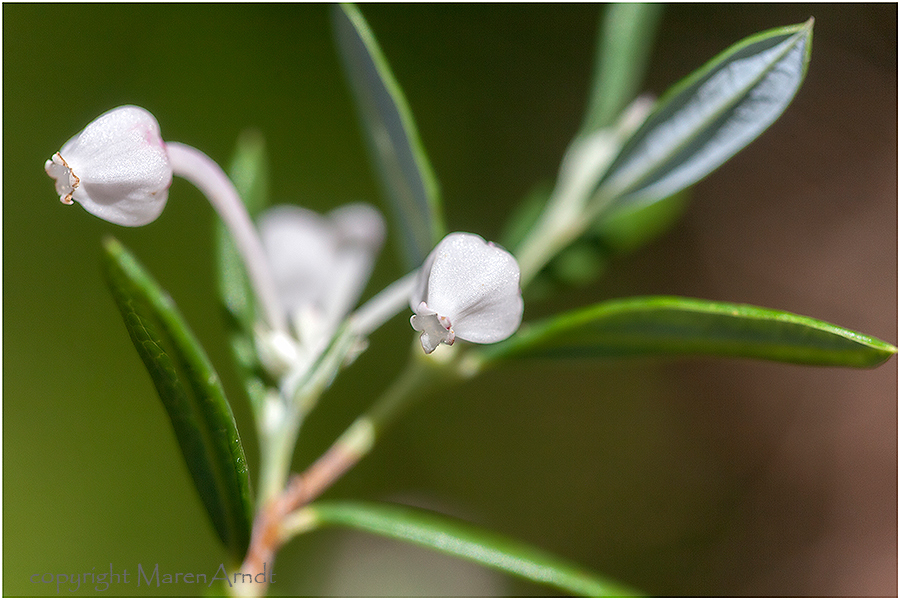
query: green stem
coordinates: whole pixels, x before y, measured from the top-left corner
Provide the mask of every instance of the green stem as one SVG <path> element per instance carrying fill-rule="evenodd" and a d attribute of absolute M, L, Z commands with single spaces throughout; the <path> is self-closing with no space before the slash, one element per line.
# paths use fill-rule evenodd
<path fill-rule="evenodd" d="M 524 289 L 536 274 L 555 256 L 575 240 L 610 206 L 615 197 L 608 194 L 598 195 L 597 186 L 627 138 L 633 134 L 649 114 L 653 103 L 649 97 L 639 97 L 620 115 L 617 123 L 610 127 L 578 135 L 572 142 L 563 159 L 555 188 L 536 224 L 514 253 L 521 269 L 521 285 Z"/>
<path fill-rule="evenodd" d="M 443 383 L 452 380 L 458 356 L 456 352 L 444 352 L 444 358 L 436 359 L 420 355 L 409 363 L 404 371 L 382 395 L 369 411 L 355 420 L 333 445 L 302 474 L 295 475 L 284 490 L 280 491 L 288 474 L 296 432 L 286 425 L 265 442 L 270 451 L 264 456 L 269 463 L 263 472 L 263 491 L 253 529 L 253 536 L 247 556 L 242 566 L 242 572 L 257 573 L 263 566 L 273 564 L 278 548 L 302 530 L 297 521 L 302 519 L 302 509 L 327 489 L 371 450 L 378 436 L 414 399 L 423 397 Z M 323 359 L 312 375 L 299 386 L 298 395 L 322 391 L 318 384 L 327 383 L 323 377 L 328 371 L 323 365 L 340 366 L 332 360 Z M 237 590 L 238 595 L 263 595 L 267 586 L 262 583 Z M 296 421 L 298 427 L 304 413 L 300 406 L 311 404 L 296 402 L 292 405 L 298 409 Z"/>
<path fill-rule="evenodd" d="M 291 463 L 299 432 L 305 418 L 316 405 L 322 393 L 330 384 L 336 374 L 345 363 L 360 340 L 346 322 L 339 331 L 328 348 L 306 373 L 299 378 L 285 377 L 281 384 L 282 389 L 280 396 L 267 398 L 261 425 L 262 462 L 260 480 L 259 507 L 283 494 L 290 474 Z"/>
<path fill-rule="evenodd" d="M 285 493 L 289 512 L 303 507 L 320 495 L 345 473 L 370 452 L 380 434 L 415 400 L 423 397 L 451 379 L 454 369 L 455 353 L 447 359 L 439 360 L 420 354 L 409 363 L 404 371 L 371 407 L 368 411 L 356 419 L 322 456 L 303 473 L 295 476 Z"/>
<path fill-rule="evenodd" d="M 516 257 L 520 267 L 520 286 L 525 289 L 530 282 L 553 257 L 581 235 L 587 227 L 587 222 L 578 215 L 572 215 L 559 210 L 560 204 L 550 204 L 543 214 L 540 220 L 520 246 L 516 253 Z"/>
<path fill-rule="evenodd" d="M 278 425 L 276 429 L 264 433 L 261 443 L 261 456 L 258 501 L 258 506 L 263 506 L 267 503 L 281 494 L 288 479 L 294 450 L 301 422 L 301 415 L 295 406 L 289 406 L 280 417 Z M 266 399 L 266 402 L 284 402 L 280 399 Z M 268 420 L 272 415 L 264 415 Z"/>

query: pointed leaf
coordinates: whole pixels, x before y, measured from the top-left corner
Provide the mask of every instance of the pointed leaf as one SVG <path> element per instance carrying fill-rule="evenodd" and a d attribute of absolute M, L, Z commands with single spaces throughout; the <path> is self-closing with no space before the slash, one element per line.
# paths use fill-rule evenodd
<path fill-rule="evenodd" d="M 613 124 L 617 117 L 637 94 L 647 66 L 663 8 L 663 4 L 647 3 L 608 4 L 603 15 L 595 60 L 591 93 L 582 133 L 588 133 Z"/>
<path fill-rule="evenodd" d="M 757 137 L 782 114 L 802 83 L 810 56 L 813 23 L 811 19 L 803 24 L 770 30 L 750 37 L 731 47 L 677 85 L 661 99 L 653 113 L 626 143 L 600 182 L 596 198 L 600 203 L 615 199 L 617 203 L 649 203 L 671 195 L 703 178 Z"/>
<path fill-rule="evenodd" d="M 258 131 L 246 130 L 240 135 L 228 174 L 252 219 L 268 205 L 269 183 L 268 164 L 264 139 Z M 227 310 L 246 330 L 251 331 L 256 319 L 253 292 L 240 255 L 227 228 L 221 220 L 216 220 L 217 237 L 218 273 L 219 293 Z"/>
<path fill-rule="evenodd" d="M 316 525 L 345 526 L 394 539 L 409 542 L 483 565 L 533 582 L 552 586 L 571 594 L 592 597 L 620 597 L 641 595 L 631 588 L 590 572 L 577 565 L 527 544 L 477 527 L 471 524 L 432 512 L 405 506 L 364 502 L 317 502 L 305 509 Z"/>
<path fill-rule="evenodd" d="M 559 315 L 523 328 L 510 339 L 483 350 L 486 362 L 513 357 L 548 358 L 587 357 L 609 358 L 650 355 L 703 355 L 752 358 L 824 366 L 875 367 L 897 353 L 897 348 L 879 340 L 818 320 L 786 312 L 752 306 L 677 297 L 642 297 L 610 301 Z"/>
<path fill-rule="evenodd" d="M 240 255 L 227 228 L 221 220 L 216 221 L 216 242 L 218 289 L 224 307 L 229 340 L 239 375 L 242 380 L 257 419 L 261 418 L 262 403 L 265 396 L 266 386 L 259 374 L 261 370 L 255 348 L 253 328 L 257 318 L 254 293 Z M 229 176 L 252 218 L 269 205 L 269 170 L 264 139 L 258 131 L 248 130 L 240 135 L 229 172 Z"/>
<path fill-rule="evenodd" d="M 150 375 L 169 416 L 184 458 L 200 496 L 219 536 L 236 562 L 241 561 L 249 542 L 252 512 L 247 465 L 238 431 L 217 375 L 203 350 L 179 314 L 173 302 L 136 260 L 118 241 L 111 238 L 104 242 L 103 264 L 105 276 L 132 340 Z"/>
<path fill-rule="evenodd" d="M 333 6 L 332 14 L 336 37 L 344 67 L 356 100 L 358 110 L 365 129 L 371 157 L 376 166 L 385 195 L 388 199 L 392 217 L 402 237 L 402 248 L 406 266 L 411 269 L 419 266 L 445 232 L 437 183 L 421 142 L 406 100 L 365 20 L 357 7 L 345 4 Z"/>

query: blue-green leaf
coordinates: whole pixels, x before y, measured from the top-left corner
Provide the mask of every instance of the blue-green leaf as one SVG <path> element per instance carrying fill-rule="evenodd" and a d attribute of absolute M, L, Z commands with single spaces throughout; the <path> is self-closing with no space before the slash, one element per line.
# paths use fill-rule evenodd
<path fill-rule="evenodd" d="M 614 199 L 618 203 L 649 203 L 671 195 L 703 178 L 757 137 L 781 115 L 799 88 L 805 75 L 810 55 L 813 23 L 812 19 L 803 24 L 770 30 L 750 37 L 729 48 L 669 91 L 659 102 L 651 115 L 626 143 L 601 180 L 595 197 L 601 204 Z"/>
<path fill-rule="evenodd" d="M 105 276 L 134 345 L 146 367 L 169 416 L 184 458 L 202 501 L 222 542 L 226 545 L 233 560 L 239 564 L 249 544 L 252 511 L 247 464 L 240 438 L 231 410 L 217 375 L 205 353 L 168 296 L 129 252 L 117 241 L 111 238 L 104 242 L 103 267 Z"/>
<path fill-rule="evenodd" d="M 483 357 L 488 362 L 509 358 L 552 358 L 585 357 L 611 358 L 652 355 L 702 355 L 751 358 L 823 366 L 874 367 L 897 353 L 897 348 L 880 340 L 818 320 L 786 312 L 752 306 L 677 297 L 662 296 L 619 299 L 568 312 L 522 328 L 509 340 L 484 348 Z"/>
<path fill-rule="evenodd" d="M 417 268 L 446 232 L 442 216 L 438 185 L 420 139 L 406 99 L 372 33 L 358 8 L 353 5 L 334 5 L 332 14 L 336 37 L 344 67 L 356 100 L 357 106 L 366 134 L 370 155 L 377 168 L 384 193 L 388 200 L 392 219 L 397 225 L 402 239 L 402 252 L 408 269 Z"/>
<path fill-rule="evenodd" d="M 603 15 L 594 66 L 594 72 L 588 107 L 581 133 L 587 133 L 612 124 L 629 102 L 636 97 L 647 66 L 663 8 L 663 4 L 634 2 L 611 4 L 607 6 Z"/>
<path fill-rule="evenodd" d="M 394 539 L 412 543 L 480 564 L 534 582 L 551 586 L 571 594 L 592 597 L 623 597 L 640 595 L 636 590 L 591 572 L 577 565 L 527 544 L 480 528 L 471 524 L 432 512 L 405 506 L 363 502 L 334 502 L 324 501 L 311 504 L 306 510 L 316 525 L 345 526 Z"/>

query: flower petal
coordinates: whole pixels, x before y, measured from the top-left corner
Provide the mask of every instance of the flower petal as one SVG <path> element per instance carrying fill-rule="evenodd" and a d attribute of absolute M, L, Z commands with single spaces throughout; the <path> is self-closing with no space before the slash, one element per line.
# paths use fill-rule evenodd
<path fill-rule="evenodd" d="M 328 214 L 338 236 L 335 272 L 330 280 L 329 294 L 329 319 L 336 325 L 355 306 L 371 275 L 375 260 L 383 245 L 385 238 L 385 222 L 380 213 L 370 205 L 359 203 L 341 206 Z"/>
<path fill-rule="evenodd" d="M 485 344 L 498 342 L 511 336 L 520 326 L 524 308 L 524 304 L 521 294 L 498 294 L 490 298 L 492 302 L 482 304 L 479 309 L 462 317 L 458 317 L 453 325 L 453 329 L 457 337 L 466 341 Z"/>
<path fill-rule="evenodd" d="M 315 329 L 314 338 L 333 333 L 340 321 L 356 303 L 368 280 L 377 254 L 383 244 L 385 229 L 383 219 L 376 209 L 364 204 L 354 204 L 338 208 L 325 216 L 298 206 L 288 205 L 273 207 L 260 216 L 259 231 L 282 300 L 291 317 L 301 317 L 303 329 L 308 333 Z"/>
<path fill-rule="evenodd" d="M 57 191 L 64 203 L 78 202 L 89 212 L 105 220 L 124 226 L 140 226 L 151 222 L 157 218 L 165 206 L 172 179 L 172 171 L 157 120 L 147 111 L 137 106 L 122 106 L 105 113 L 92 122 L 80 133 L 70 139 L 54 157 L 46 162 L 45 171 L 56 180 Z"/>
<path fill-rule="evenodd" d="M 493 343 L 506 338 L 516 330 L 521 322 L 524 305 L 519 286 L 519 267 L 514 257 L 505 250 L 476 235 L 468 233 L 454 233 L 445 237 L 431 253 L 423 266 L 421 283 L 415 294 L 422 293 L 428 308 L 449 319 L 455 335 L 464 340 L 480 343 Z"/>
<path fill-rule="evenodd" d="M 258 229 L 282 302 L 290 314 L 303 305 L 319 304 L 330 274 L 334 271 L 335 253 L 335 236 L 327 219 L 317 213 L 298 206 L 284 205 L 268 209 L 259 218 Z"/>

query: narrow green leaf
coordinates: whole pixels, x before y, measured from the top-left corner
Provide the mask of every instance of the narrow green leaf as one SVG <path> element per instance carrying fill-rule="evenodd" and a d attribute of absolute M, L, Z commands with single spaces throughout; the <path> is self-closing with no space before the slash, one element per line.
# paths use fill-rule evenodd
<path fill-rule="evenodd" d="M 624 357 L 650 355 L 703 355 L 752 358 L 822 366 L 875 367 L 897 353 L 897 348 L 880 340 L 818 320 L 786 312 L 752 306 L 677 297 L 661 296 L 613 300 L 559 315 L 522 328 L 509 340 L 484 348 L 483 355 L 486 362 L 509 358 Z"/>
<path fill-rule="evenodd" d="M 534 582 L 548 585 L 572 594 L 590 597 L 621 597 L 642 595 L 635 590 L 606 578 L 592 573 L 577 565 L 527 544 L 436 513 L 404 506 L 363 502 L 323 502 L 312 503 L 308 508 L 316 524 L 348 527 L 415 544 L 474 562 Z"/>
<path fill-rule="evenodd" d="M 256 319 L 253 293 L 240 255 L 227 228 L 221 220 L 216 220 L 217 237 L 218 279 L 220 296 L 227 310 L 245 330 L 251 331 Z M 230 177 L 250 216 L 254 217 L 268 205 L 268 191 L 269 177 L 265 143 L 261 133 L 249 129 L 240 135 L 229 173 Z"/>
<path fill-rule="evenodd" d="M 229 340 L 240 378 L 243 382 L 257 418 L 261 415 L 266 386 L 259 375 L 260 369 L 254 343 L 253 330 L 257 317 L 254 294 L 241 257 L 227 228 L 221 220 L 216 220 L 216 244 L 218 287 L 224 309 Z M 257 130 L 247 130 L 240 135 L 229 172 L 229 176 L 251 216 L 254 217 L 269 205 L 269 169 L 264 138 Z"/>
<path fill-rule="evenodd" d="M 535 185 L 511 212 L 504 223 L 498 241 L 504 248 L 515 248 L 522 242 L 540 217 L 553 191 L 552 182 L 542 181 Z"/>
<path fill-rule="evenodd" d="M 151 377 L 169 416 L 183 455 L 196 487 L 218 534 L 234 561 L 240 562 L 249 544 L 252 512 L 247 464 L 233 415 L 218 378 L 205 353 L 168 296 L 128 251 L 116 240 L 109 238 L 104 242 L 103 267 L 105 276 L 132 340 Z"/>
<path fill-rule="evenodd" d="M 586 133 L 611 125 L 630 101 L 636 97 L 645 73 L 663 9 L 663 4 L 647 3 L 608 4 L 601 21 L 599 41 L 596 51 L 593 79 L 588 108 L 581 130 Z"/>
<path fill-rule="evenodd" d="M 366 132 L 370 155 L 376 166 L 385 195 L 388 199 L 392 217 L 402 237 L 403 257 L 408 268 L 417 268 L 445 233 L 438 186 L 404 95 L 362 14 L 355 5 L 333 5 L 332 14 L 335 34 L 346 73 L 355 97 L 360 117 Z"/>
<path fill-rule="evenodd" d="M 619 203 L 649 203 L 671 195 L 706 176 L 758 136 L 781 115 L 799 88 L 805 75 L 810 55 L 813 23 L 812 19 L 803 24 L 770 30 L 745 39 L 725 51 L 677 85 L 662 98 L 651 115 L 626 143 L 601 180 L 595 198 L 602 202 L 614 199 Z"/>
<path fill-rule="evenodd" d="M 683 190 L 669 197 L 647 205 L 625 205 L 606 214 L 592 225 L 589 231 L 591 235 L 596 235 L 606 246 L 617 253 L 627 253 L 638 249 L 662 234 L 676 224 L 683 214 L 689 203 L 690 190 Z"/>

